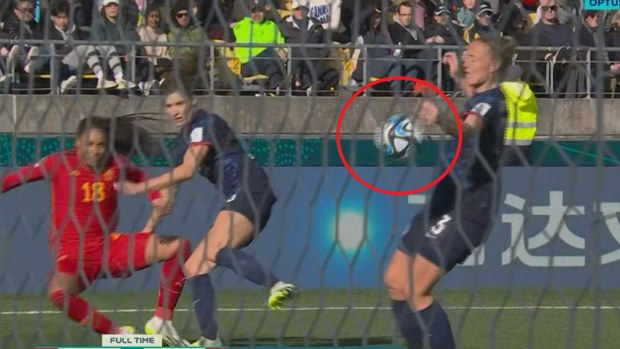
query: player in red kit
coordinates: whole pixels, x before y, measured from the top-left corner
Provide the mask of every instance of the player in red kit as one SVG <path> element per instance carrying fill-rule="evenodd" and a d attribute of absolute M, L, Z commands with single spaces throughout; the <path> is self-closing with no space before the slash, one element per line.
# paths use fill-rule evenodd
<path fill-rule="evenodd" d="M 53 304 L 79 324 L 89 326 L 97 332 L 106 334 L 133 333 L 134 329 L 128 326 L 118 327 L 112 321 L 92 307 L 78 295 L 96 279 L 108 277 L 115 278 L 128 277 L 134 271 L 141 270 L 164 260 L 155 315 L 147 323 L 148 331 L 162 334 L 169 344 L 187 344 L 178 334 L 172 325 L 172 315 L 184 285 L 183 265 L 191 253 L 188 240 L 172 236 L 163 236 L 152 233 L 160 217 L 168 213 L 170 206 L 170 194 L 166 191 L 148 193 L 153 208 L 145 228 L 137 234 L 116 232 L 118 195 L 113 185 L 121 179 L 143 182 L 146 175 L 140 170 L 129 165 L 122 155 L 129 152 L 133 143 L 134 130 L 139 132 L 140 128 L 130 118 L 120 118 L 113 121 L 119 132 L 111 132 L 112 118 L 92 117 L 81 121 L 78 126 L 77 135 L 74 149 L 49 155 L 36 164 L 23 167 L 3 177 L 1 191 L 5 192 L 25 183 L 44 179 L 50 181 L 51 201 L 49 245 L 55 264 L 48 290 L 49 297 Z M 113 133 L 115 142 L 109 145 L 108 140 Z"/>

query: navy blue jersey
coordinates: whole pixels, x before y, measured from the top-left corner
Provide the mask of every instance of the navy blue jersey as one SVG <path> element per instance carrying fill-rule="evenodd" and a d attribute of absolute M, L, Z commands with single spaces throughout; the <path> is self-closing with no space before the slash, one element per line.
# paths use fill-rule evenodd
<path fill-rule="evenodd" d="M 259 192 L 270 189 L 270 185 L 267 176 L 254 160 L 242 149 L 234 132 L 223 118 L 216 114 L 209 113 L 201 109 L 194 112 L 189 123 L 183 130 L 176 140 L 175 158 L 176 164 L 182 163 L 184 154 L 192 144 L 205 144 L 210 147 L 204 160 L 199 166 L 199 173 L 213 183 L 226 198 L 232 198 L 242 190 L 249 192 Z"/>
<path fill-rule="evenodd" d="M 492 182 L 494 177 L 498 174 L 499 164 L 503 149 L 503 144 L 507 114 L 504 96 L 499 88 L 495 88 L 474 95 L 467 101 L 460 115 L 461 120 L 465 120 L 470 114 L 474 113 L 481 117 L 483 124 L 479 135 L 463 139 L 460 155 L 451 173 L 440 182 L 433 194 L 431 213 L 440 214 L 453 209 L 456 192 L 456 181 L 463 190 L 474 190 Z M 447 162 L 452 160 L 457 148 L 457 139 L 448 141 L 446 152 Z"/>
<path fill-rule="evenodd" d="M 471 114 L 475 114 L 482 118 L 483 125 L 479 136 L 463 140 L 460 156 L 453 169 L 453 173 L 466 188 L 481 186 L 491 181 L 498 169 L 500 159 L 503 149 L 503 141 L 505 133 L 505 125 L 507 114 L 504 95 L 498 87 L 474 95 L 466 102 L 460 115 L 462 122 Z M 451 140 L 447 148 L 447 159 L 451 160 L 456 152 L 457 146 L 457 140 Z"/>

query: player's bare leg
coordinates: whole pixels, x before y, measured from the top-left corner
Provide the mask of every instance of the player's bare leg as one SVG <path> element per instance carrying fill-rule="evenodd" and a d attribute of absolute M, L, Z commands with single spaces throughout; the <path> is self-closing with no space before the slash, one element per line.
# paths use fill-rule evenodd
<path fill-rule="evenodd" d="M 432 289 L 444 273 L 441 268 L 419 254 L 412 258 L 401 251 L 397 249 L 385 273 L 384 278 L 393 307 L 394 313 L 403 335 L 407 340 L 410 347 L 422 347 L 425 336 L 424 329 L 428 329 L 431 335 L 429 339 L 432 349 L 439 348 L 454 348 L 454 341 L 447 316 L 439 303 L 435 301 L 432 295 Z"/>
<path fill-rule="evenodd" d="M 184 285 L 185 277 L 183 271 L 183 266 L 191 252 L 190 241 L 173 236 L 166 236 L 151 234 L 146 244 L 145 255 L 145 262 L 150 265 L 164 261 L 161 272 L 159 291 L 155 315 L 145 324 L 145 332 L 148 334 L 162 334 L 165 342 L 170 345 L 186 345 L 190 343 L 182 339 L 172 324 L 172 320 L 173 312 L 176 306 Z"/>
<path fill-rule="evenodd" d="M 239 249 L 247 244 L 253 237 L 255 229 L 253 224 L 243 214 L 226 210 L 219 213 L 214 224 L 208 233 L 201 241 L 185 264 L 187 278 L 193 280 L 194 294 L 194 306 L 203 334 L 200 345 L 221 345 L 217 333 L 217 325 L 215 321 L 215 300 L 213 288 L 208 274 L 217 266 L 222 266 L 232 270 L 250 281 L 270 289 L 270 298 L 268 303 L 273 309 L 281 306 L 284 301 L 292 298 L 298 293 L 295 286 L 281 281 L 274 275 L 263 268 L 254 257 Z"/>
<path fill-rule="evenodd" d="M 188 278 L 210 272 L 216 265 L 228 268 L 252 282 L 270 289 L 269 308 L 276 309 L 281 307 L 283 303 L 297 295 L 298 291 L 294 285 L 280 281 L 276 276 L 266 270 L 250 255 L 239 249 L 245 245 L 254 238 L 254 225 L 243 215 L 237 212 L 225 210 L 219 213 L 210 231 L 201 241 L 199 245 L 186 263 Z"/>
<path fill-rule="evenodd" d="M 74 274 L 55 272 L 52 276 L 48 288 L 48 295 L 52 303 L 61 311 L 74 321 L 81 325 L 90 327 L 98 333 L 108 334 L 134 333 L 135 329 L 129 326 L 118 327 L 113 324 L 111 320 L 99 312 L 78 295 L 84 288 L 82 283 L 78 274 Z"/>

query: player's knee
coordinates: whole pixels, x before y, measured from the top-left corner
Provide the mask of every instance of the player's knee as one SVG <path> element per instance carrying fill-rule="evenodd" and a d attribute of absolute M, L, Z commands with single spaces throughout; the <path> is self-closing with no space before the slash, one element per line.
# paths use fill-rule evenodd
<path fill-rule="evenodd" d="M 48 291 L 48 298 L 57 309 L 63 309 L 64 303 L 65 297 L 66 299 L 67 294 L 64 290 L 60 289 L 53 289 Z"/>
<path fill-rule="evenodd" d="M 413 308 L 418 310 L 423 309 L 427 307 L 433 302 L 432 289 L 428 287 L 421 287 L 421 285 L 414 280 L 413 285 L 410 292 L 408 292 L 407 297 L 409 300 L 410 304 L 412 304 Z"/>
<path fill-rule="evenodd" d="M 411 295 L 410 300 L 410 304 L 412 305 L 415 310 L 421 310 L 426 308 L 433 303 L 433 298 L 432 294 L 428 293 L 417 293 L 414 291 Z"/>

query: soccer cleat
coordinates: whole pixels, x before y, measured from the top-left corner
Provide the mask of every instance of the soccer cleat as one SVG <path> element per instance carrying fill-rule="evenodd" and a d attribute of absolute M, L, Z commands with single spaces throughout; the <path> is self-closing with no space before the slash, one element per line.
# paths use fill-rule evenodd
<path fill-rule="evenodd" d="M 157 334 L 162 335 L 162 339 L 165 344 L 170 345 L 174 345 L 185 346 L 189 345 L 189 342 L 181 338 L 173 326 L 171 321 L 167 321 L 157 317 L 153 317 L 145 324 L 144 328 L 146 334 Z"/>
<path fill-rule="evenodd" d="M 197 341 L 191 344 L 191 346 L 195 347 L 208 348 L 222 348 L 224 347 L 222 342 L 218 336 L 215 340 L 211 340 L 204 337 L 202 337 Z"/>
<path fill-rule="evenodd" d="M 270 291 L 270 296 L 268 300 L 268 305 L 270 309 L 275 310 L 280 309 L 283 305 L 285 301 L 295 298 L 299 294 L 299 289 L 295 285 L 287 283 L 280 281 L 273 286 Z"/>

